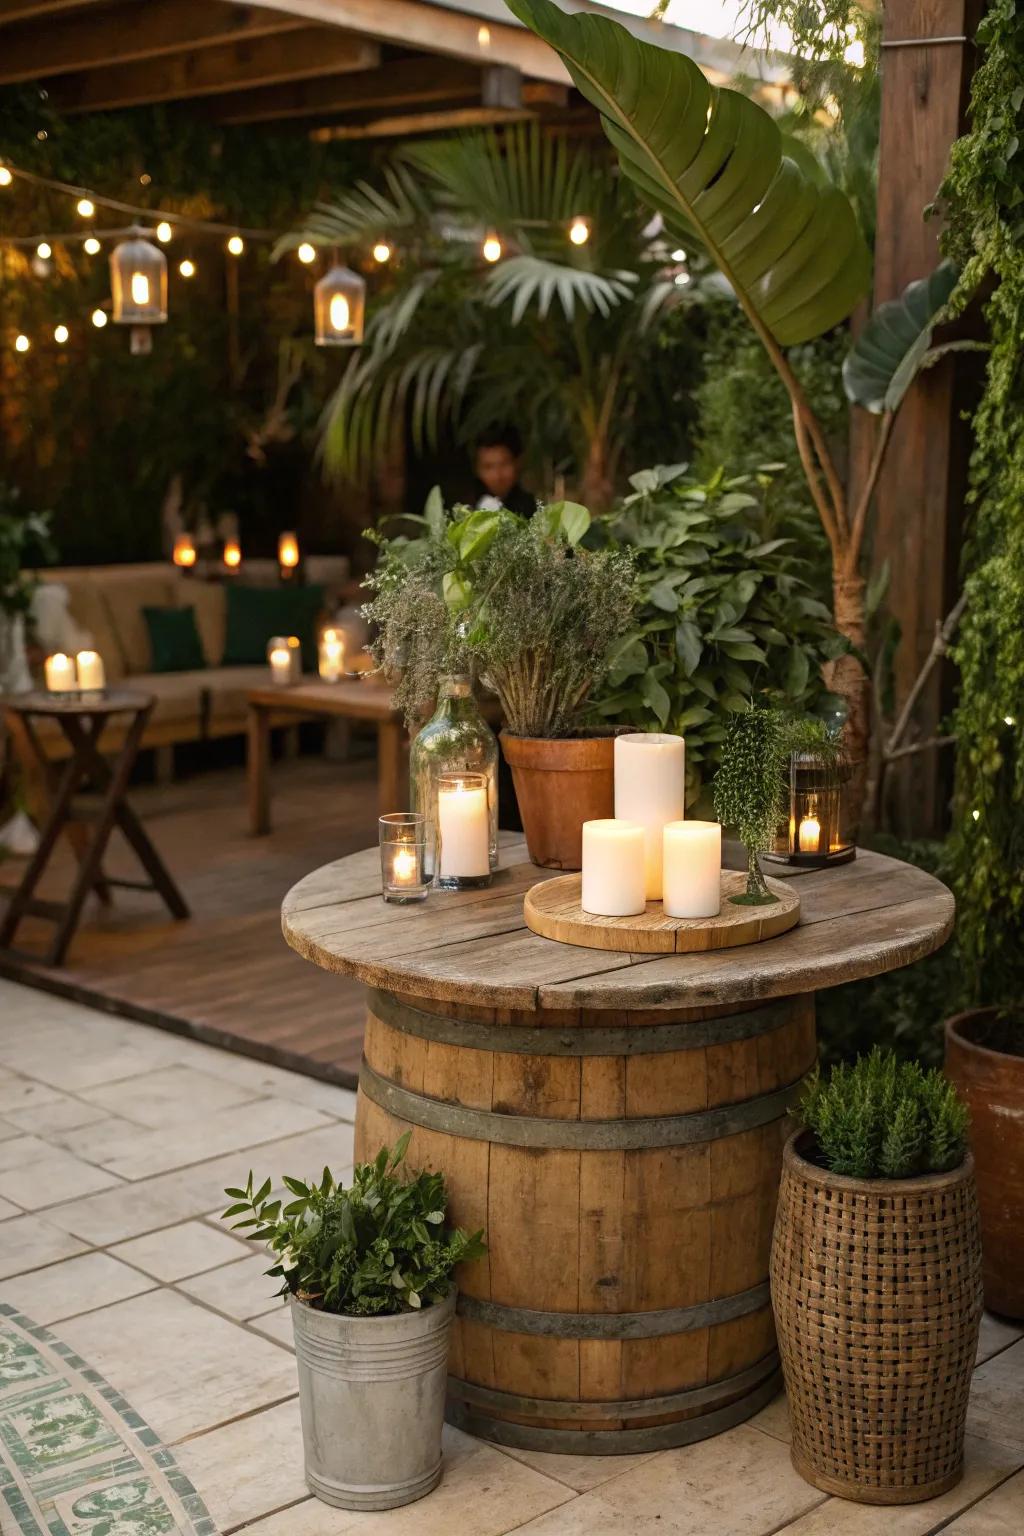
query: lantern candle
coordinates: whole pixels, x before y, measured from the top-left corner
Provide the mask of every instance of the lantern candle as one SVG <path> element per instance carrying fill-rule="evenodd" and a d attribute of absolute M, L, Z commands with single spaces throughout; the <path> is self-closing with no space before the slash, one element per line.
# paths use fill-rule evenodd
<path fill-rule="evenodd" d="M 173 550 L 173 563 L 180 568 L 190 568 L 195 565 L 197 556 L 194 542 L 190 533 L 180 533 L 175 538 Z"/>
<path fill-rule="evenodd" d="M 699 918 L 716 916 L 720 913 L 721 895 L 721 850 L 722 832 L 719 822 L 695 821 L 668 822 L 663 831 L 663 903 L 666 916 L 678 918 Z"/>
<path fill-rule="evenodd" d="M 234 538 L 230 538 L 225 541 L 223 549 L 223 564 L 230 571 L 237 570 L 241 563 L 242 555 L 239 541 Z"/>
<path fill-rule="evenodd" d="M 58 652 L 46 658 L 44 666 L 46 687 L 49 692 L 56 693 L 72 692 L 77 688 L 75 659 L 63 653 Z"/>
<path fill-rule="evenodd" d="M 801 820 L 798 830 L 798 850 L 802 853 L 816 854 L 820 852 L 821 836 L 821 826 L 816 814 L 810 813 Z"/>
<path fill-rule="evenodd" d="M 581 904 L 584 911 L 602 916 L 627 916 L 644 913 L 646 904 L 646 828 L 638 822 L 610 818 L 584 821 L 582 831 L 582 881 Z"/>
<path fill-rule="evenodd" d="M 80 650 L 76 657 L 77 679 L 79 690 L 99 692 L 105 688 L 105 670 L 102 658 L 95 650 Z"/>
<path fill-rule="evenodd" d="M 645 828 L 646 899 L 657 900 L 662 898 L 663 827 L 668 823 L 683 820 L 685 813 L 685 742 L 681 736 L 651 732 L 619 735 L 614 742 L 615 818 L 639 823 Z"/>
<path fill-rule="evenodd" d="M 489 815 L 486 776 L 479 772 L 440 774 L 438 778 L 438 829 L 439 857 L 437 867 L 437 884 L 443 888 L 452 889 L 490 884 Z"/>
<path fill-rule="evenodd" d="M 344 668 L 345 648 L 344 637 L 341 632 L 335 629 L 325 629 L 321 636 L 318 655 L 318 669 L 321 680 L 329 682 L 336 682 L 342 677 Z"/>
<path fill-rule="evenodd" d="M 278 562 L 283 580 L 287 579 L 295 571 L 299 564 L 299 548 L 296 535 L 292 532 L 286 532 L 279 535 L 278 546 Z"/>
<path fill-rule="evenodd" d="M 271 639 L 268 644 L 267 655 L 273 683 L 279 686 L 287 686 L 299 681 L 301 676 L 301 654 L 300 643 L 297 637 L 291 636 L 285 637 L 279 636 Z"/>

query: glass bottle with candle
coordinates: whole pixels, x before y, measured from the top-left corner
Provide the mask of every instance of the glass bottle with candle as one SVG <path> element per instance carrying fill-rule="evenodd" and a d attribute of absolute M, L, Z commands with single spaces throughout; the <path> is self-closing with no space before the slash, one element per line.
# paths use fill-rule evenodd
<path fill-rule="evenodd" d="M 437 832 L 438 781 L 441 774 L 475 772 L 484 775 L 487 796 L 489 869 L 496 869 L 498 857 L 498 748 L 495 736 L 483 718 L 474 696 L 470 678 L 462 673 L 441 679 L 435 713 L 416 735 L 410 750 L 410 784 L 413 809 L 425 818 L 427 874 L 434 876 Z"/>
<path fill-rule="evenodd" d="M 459 890 L 488 886 L 492 878 L 489 850 L 488 786 L 486 774 L 473 772 L 440 773 L 437 779 L 437 810 L 434 884 L 443 890 Z"/>

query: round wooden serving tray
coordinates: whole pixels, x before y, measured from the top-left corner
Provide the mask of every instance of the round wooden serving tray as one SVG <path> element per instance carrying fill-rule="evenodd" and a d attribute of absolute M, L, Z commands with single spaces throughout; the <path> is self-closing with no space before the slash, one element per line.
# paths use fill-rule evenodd
<path fill-rule="evenodd" d="M 728 899 L 746 889 L 745 871 L 722 870 L 721 877 L 722 908 L 718 917 L 686 919 L 665 916 L 661 902 L 649 902 L 644 913 L 625 917 L 598 916 L 585 912 L 580 905 L 582 877 L 577 873 L 539 882 L 531 887 L 523 900 L 526 925 L 536 934 L 563 943 L 611 951 L 645 953 L 691 953 L 746 945 L 773 938 L 796 926 L 800 917 L 800 899 L 793 882 L 767 878 L 768 888 L 778 900 L 772 905 L 757 906 L 737 905 Z"/>

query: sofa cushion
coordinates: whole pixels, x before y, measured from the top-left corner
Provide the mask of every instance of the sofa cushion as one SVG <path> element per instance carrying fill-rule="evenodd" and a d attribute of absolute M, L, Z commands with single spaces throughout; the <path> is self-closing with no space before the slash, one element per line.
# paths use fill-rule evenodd
<path fill-rule="evenodd" d="M 190 672 L 147 673 L 133 676 L 126 686 L 134 691 L 154 695 L 154 705 L 149 724 L 172 723 L 191 728 L 191 733 L 195 740 L 200 739 L 204 707 L 204 691 L 208 674 L 204 669 Z"/>
<path fill-rule="evenodd" d="M 204 675 L 204 684 L 208 693 L 208 705 L 210 720 L 222 723 L 229 718 L 244 721 L 247 708 L 247 695 L 251 690 L 267 688 L 271 683 L 269 666 L 264 663 L 260 665 L 233 666 L 211 669 Z"/>
<path fill-rule="evenodd" d="M 142 609 L 149 635 L 153 672 L 162 673 L 194 671 L 205 668 L 205 660 L 196 621 L 196 611 L 193 606 L 164 608 L 147 606 Z"/>
<path fill-rule="evenodd" d="M 253 665 L 265 661 L 269 639 L 278 635 L 296 635 L 301 642 L 304 670 L 316 670 L 316 622 L 322 610 L 323 592 L 319 586 L 285 586 L 267 589 L 233 584 L 227 590 L 227 630 L 223 662 L 224 666 Z"/>
<path fill-rule="evenodd" d="M 127 675 L 136 675 L 153 671 L 148 629 L 142 611 L 144 607 L 172 607 L 176 605 L 178 585 L 172 571 L 147 573 L 132 571 L 128 567 L 122 572 L 104 573 L 96 578 L 118 642 Z"/>
<path fill-rule="evenodd" d="M 205 662 L 208 667 L 218 667 L 222 664 L 225 646 L 227 601 L 224 583 L 217 581 L 186 580 L 181 582 L 178 598 L 179 605 L 184 607 L 191 606 L 194 610 Z"/>

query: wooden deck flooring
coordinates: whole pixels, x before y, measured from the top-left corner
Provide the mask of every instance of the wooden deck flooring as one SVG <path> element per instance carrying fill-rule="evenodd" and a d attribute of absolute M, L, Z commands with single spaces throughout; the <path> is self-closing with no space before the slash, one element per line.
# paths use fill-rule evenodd
<path fill-rule="evenodd" d="M 326 975 L 298 958 L 280 936 L 280 902 L 289 887 L 316 866 L 372 843 L 376 836 L 376 774 L 372 759 L 341 763 L 302 759 L 274 764 L 274 829 L 268 837 L 254 838 L 248 833 L 244 775 L 239 768 L 204 774 L 163 787 L 138 787 L 129 796 L 190 904 L 192 919 L 176 924 L 153 896 L 117 891 L 113 908 L 106 910 L 92 897 L 64 967 L 53 970 L 34 962 L 0 957 L 0 974 L 330 1081 L 355 1085 L 363 1032 L 363 990 L 357 982 Z M 18 933 L 18 949 L 41 953 L 50 925 L 27 919 Z M 116 834 L 105 866 L 111 874 L 137 875 L 132 858 Z M 71 871 L 71 852 L 63 847 L 43 895 L 60 895 L 59 882 Z M 17 882 L 24 864 L 13 859 L 0 864 L 0 893 Z"/>

